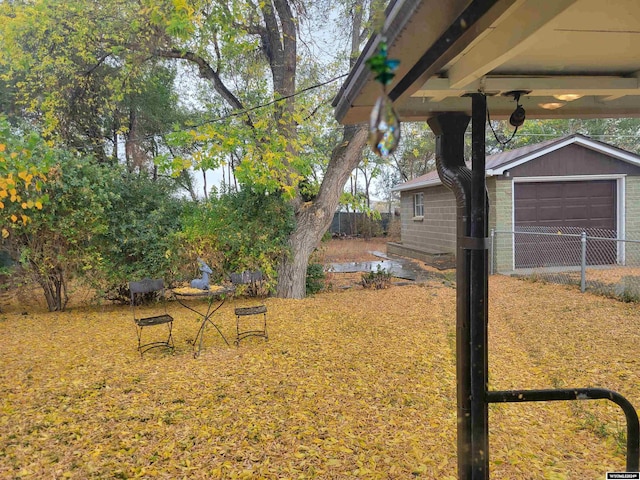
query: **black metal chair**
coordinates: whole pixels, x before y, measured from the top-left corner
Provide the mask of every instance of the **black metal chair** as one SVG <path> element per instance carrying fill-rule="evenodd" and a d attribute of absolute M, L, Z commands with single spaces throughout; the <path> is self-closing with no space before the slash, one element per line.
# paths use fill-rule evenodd
<path fill-rule="evenodd" d="M 152 279 L 146 278 L 140 281 L 135 281 L 129 282 L 129 286 L 131 298 L 131 304 L 138 341 L 138 350 L 142 356 L 147 351 L 153 348 L 161 347 L 165 347 L 173 351 L 175 347 L 173 342 L 172 331 L 173 317 L 167 313 L 167 309 L 164 282 L 162 279 Z M 157 326 L 159 325 L 166 325 L 168 330 L 168 336 L 166 340 L 155 340 L 142 343 L 142 334 L 145 327 Z M 157 315 L 145 316 L 148 310 L 140 307 L 149 302 L 153 302 L 161 310 Z"/>
<path fill-rule="evenodd" d="M 241 340 L 250 336 L 255 336 L 262 337 L 268 340 L 267 325 L 267 308 L 265 304 L 235 308 L 234 312 L 236 316 L 236 330 L 237 334 L 235 342 L 237 347 Z M 258 271 L 247 271 L 240 273 L 234 273 L 230 274 L 230 279 L 234 287 L 243 286 L 246 288 L 246 293 L 250 296 L 257 296 L 261 291 L 264 278 L 262 272 Z M 252 322 L 246 317 L 262 315 L 262 319 L 259 324 Z"/>

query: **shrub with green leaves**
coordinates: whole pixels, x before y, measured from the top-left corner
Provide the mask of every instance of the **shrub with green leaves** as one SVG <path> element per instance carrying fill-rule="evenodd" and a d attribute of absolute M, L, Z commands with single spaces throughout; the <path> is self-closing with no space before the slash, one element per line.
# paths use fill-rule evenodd
<path fill-rule="evenodd" d="M 239 192 L 223 194 L 218 198 L 213 198 L 188 212 L 184 219 L 183 242 L 191 250 L 187 253 L 194 259 L 199 256 L 205 259 L 220 277 L 227 273 L 249 270 L 261 270 L 272 287 L 275 281 L 278 262 L 283 256 L 288 254 L 287 239 L 293 229 L 294 221 L 292 209 L 280 196 L 254 192 L 248 188 Z"/>
<path fill-rule="evenodd" d="M 4 244 L 12 251 L 13 258 L 19 260 L 23 272 L 42 287 L 50 311 L 64 310 L 68 300 L 68 280 L 75 275 L 89 275 L 100 270 L 102 258 L 100 252 L 96 247 L 95 240 L 107 230 L 107 219 L 112 200 L 111 187 L 113 183 L 114 175 L 111 169 L 96 164 L 89 159 L 66 151 L 59 150 L 54 153 L 56 164 L 51 170 L 41 191 L 51 200 L 39 208 L 32 209 L 28 220 L 14 225 Z"/>
<path fill-rule="evenodd" d="M 324 281 L 326 276 L 324 270 L 324 265 L 317 263 L 310 263 L 307 268 L 306 285 L 306 295 L 312 295 L 321 291 L 324 289 Z"/>
<path fill-rule="evenodd" d="M 381 289 L 388 288 L 391 283 L 391 272 L 388 271 L 380 265 L 378 263 L 376 271 L 372 271 L 368 273 L 362 275 L 362 284 L 364 288 L 370 288 Z"/>
<path fill-rule="evenodd" d="M 153 179 L 142 175 L 128 174 L 122 171 L 118 178 L 110 188 L 112 195 L 109 211 L 107 227 L 97 240 L 102 256 L 102 267 L 94 285 L 102 291 L 106 298 L 113 300 L 124 300 L 128 298 L 127 281 L 145 278 L 163 278 L 170 284 L 176 276 L 180 259 L 180 246 L 177 242 L 177 234 L 182 228 L 181 218 L 186 202 L 176 196 L 176 185 L 173 180 L 164 178 Z"/>
<path fill-rule="evenodd" d="M 61 156 L 68 156 L 67 152 L 50 147 L 38 132 L 30 128 L 20 128 L 12 126 L 4 116 L 0 115 L 0 232 L 3 238 L 7 238 L 11 233 L 13 226 L 24 225 L 29 221 L 29 212 L 41 209 L 50 200 L 44 188 L 50 168 L 58 162 Z"/>

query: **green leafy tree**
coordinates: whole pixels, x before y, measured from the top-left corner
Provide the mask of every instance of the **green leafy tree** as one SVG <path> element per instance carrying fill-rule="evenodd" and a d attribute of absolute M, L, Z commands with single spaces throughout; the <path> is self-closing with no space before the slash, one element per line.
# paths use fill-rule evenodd
<path fill-rule="evenodd" d="M 413 123 L 403 123 L 403 140 L 396 151 L 390 156 L 390 162 L 395 168 L 403 181 L 407 181 L 422 175 L 430 171 L 435 169 L 435 136 L 425 123 Z"/>
<path fill-rule="evenodd" d="M 45 136 L 62 138 L 68 146 L 93 155 L 97 160 L 106 161 L 104 146 L 105 134 L 105 119 L 110 117 L 115 109 L 115 103 L 127 90 L 131 83 L 119 68 L 118 46 L 126 41 L 125 18 L 118 16 L 120 2 L 114 2 L 113 8 L 91 8 L 91 3 L 75 1 L 53 1 L 22 2 L 0 2 L 0 63 L 5 71 L 2 80 L 15 86 L 15 102 L 23 108 L 24 114 L 43 123 Z M 111 24 L 109 34 L 101 30 L 100 25 Z"/>
<path fill-rule="evenodd" d="M 308 200 L 305 184 L 314 173 L 306 155 L 301 154 L 309 143 L 301 127 L 314 108 L 295 93 L 305 88 L 299 43 L 299 32 L 306 19 L 306 4 L 284 0 L 272 0 L 257 3 L 240 0 L 221 4 L 175 1 L 171 5 L 148 2 L 143 10 L 159 33 L 153 52 L 161 57 L 181 60 L 190 63 L 225 103 L 230 115 L 223 122 L 210 122 L 190 133 L 197 142 L 209 143 L 206 158 L 218 158 L 221 163 L 234 154 L 240 161 L 234 170 L 242 186 L 257 192 L 282 195 L 289 203 L 294 213 L 295 227 L 288 239 L 289 255 L 281 257 L 278 269 L 277 294 L 282 297 L 302 298 L 305 294 L 305 280 L 309 257 L 330 224 L 343 188 L 352 170 L 357 166 L 367 135 L 366 129 L 361 126 L 344 127 L 338 146 L 333 149 L 315 196 Z M 260 97 L 269 102 L 268 108 L 251 109 Z M 362 12 L 362 5 L 355 10 Z"/>
<path fill-rule="evenodd" d="M 188 116 L 175 93 L 176 68 L 140 50 L 140 46 L 152 41 L 154 31 L 138 14 L 139 6 L 122 0 L 103 2 L 88 0 L 48 0 L 31 2 L 0 2 L 0 79 L 5 87 L 0 102 L 10 107 L 14 116 L 20 115 L 43 126 L 44 135 L 47 139 L 92 156 L 99 162 L 114 163 L 124 158 L 130 170 L 144 169 L 154 174 L 153 157 L 160 153 L 171 154 L 163 138 L 175 124 L 184 122 Z"/>
<path fill-rule="evenodd" d="M 7 2 L 0 4 L 0 66 L 14 65 L 22 104 L 45 121 L 50 134 L 64 137 L 69 144 L 76 137 L 99 158 L 105 135 L 119 105 L 143 84 L 144 75 L 163 61 L 172 60 L 191 67 L 216 95 L 217 104 L 225 119 L 210 118 L 178 131 L 179 143 L 187 154 L 171 160 L 176 175 L 187 167 L 210 168 L 233 159 L 235 175 L 243 188 L 264 194 L 281 195 L 294 211 L 295 227 L 288 239 L 289 255 L 282 257 L 278 270 L 278 296 L 303 298 L 308 260 L 330 223 L 344 185 L 358 162 L 368 133 L 363 126 L 343 127 L 337 146 L 332 149 L 316 193 L 310 201 L 301 183 L 308 182 L 314 172 L 308 150 L 314 130 L 303 127 L 319 106 L 298 93 L 315 82 L 322 69 L 309 67 L 312 63 L 300 47 L 300 35 L 308 20 L 308 4 L 286 0 L 214 2 L 186 0 L 128 2 L 123 0 L 37 0 L 30 2 Z M 353 18 L 348 58 L 353 61 L 370 25 L 375 4 L 357 1 L 344 3 L 346 17 Z"/>
<path fill-rule="evenodd" d="M 382 170 L 377 186 L 376 192 L 387 204 L 387 213 L 391 214 L 394 203 L 399 202 L 399 192 L 392 191 L 392 188 L 402 182 L 397 171 L 389 166 L 385 166 Z"/>
<path fill-rule="evenodd" d="M 50 152 L 56 163 L 49 174 L 48 182 L 43 186 L 43 192 L 50 200 L 42 209 L 33 209 L 27 221 L 15 224 L 5 242 L 20 263 L 24 272 L 42 288 L 49 310 L 54 311 L 64 310 L 69 299 L 69 278 L 75 274 L 84 274 L 100 267 L 101 254 L 91 241 L 106 230 L 106 216 L 111 200 L 112 171 L 80 156 L 67 151 L 55 150 Z"/>
<path fill-rule="evenodd" d="M 0 221 L 2 238 L 7 238 L 15 226 L 29 223 L 30 211 L 42 209 L 49 199 L 48 194 L 43 190 L 49 170 L 56 160 L 59 152 L 50 147 L 37 132 L 22 130 L 11 126 L 5 118 L 0 117 Z"/>
<path fill-rule="evenodd" d="M 122 101 L 118 102 L 109 127 L 113 133 L 112 143 L 115 157 L 121 157 L 117 151 L 120 139 L 124 139 L 124 159 L 129 171 L 146 172 L 151 176 L 157 176 L 157 168 L 153 160 L 160 154 L 171 156 L 173 152 L 168 147 L 166 136 L 175 125 L 181 125 L 190 119 L 189 113 L 178 105 L 179 99 L 174 87 L 176 76 L 175 68 L 169 68 L 163 65 L 155 65 L 146 67 L 147 73 L 140 77 L 136 88 L 126 93 Z M 177 169 L 181 172 L 185 169 Z"/>

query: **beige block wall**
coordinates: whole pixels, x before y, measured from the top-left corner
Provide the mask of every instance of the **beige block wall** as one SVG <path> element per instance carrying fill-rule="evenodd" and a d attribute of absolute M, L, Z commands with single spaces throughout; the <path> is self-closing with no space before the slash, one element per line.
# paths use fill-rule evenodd
<path fill-rule="evenodd" d="M 487 179 L 490 204 L 489 228 L 496 231 L 494 238 L 493 252 L 494 256 L 493 262 L 494 272 L 501 272 L 513 269 L 513 236 L 509 233 L 500 233 L 503 232 L 509 232 L 513 230 L 513 192 L 511 179 L 502 179 L 499 177 L 491 177 Z"/>
<path fill-rule="evenodd" d="M 625 184 L 626 195 L 625 204 L 625 235 L 627 240 L 640 240 L 640 177 L 632 176 L 627 176 Z"/>
<path fill-rule="evenodd" d="M 456 207 L 454 194 L 444 186 L 437 186 L 423 189 L 401 192 L 401 214 L 402 222 L 401 239 L 402 245 L 408 248 L 431 254 L 455 253 L 456 243 Z M 413 210 L 413 195 L 419 192 L 424 192 L 424 219 L 414 219 Z"/>

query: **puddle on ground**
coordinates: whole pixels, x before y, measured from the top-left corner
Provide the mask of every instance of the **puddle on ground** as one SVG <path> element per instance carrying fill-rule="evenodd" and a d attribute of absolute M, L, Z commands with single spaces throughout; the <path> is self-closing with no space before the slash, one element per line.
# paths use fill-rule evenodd
<path fill-rule="evenodd" d="M 382 260 L 380 261 L 352 262 L 342 263 L 333 263 L 329 264 L 328 268 L 330 272 L 339 273 L 375 272 L 380 268 L 390 273 L 395 277 L 414 281 L 419 280 L 423 280 L 429 277 L 429 273 L 423 270 L 409 261 Z"/>

